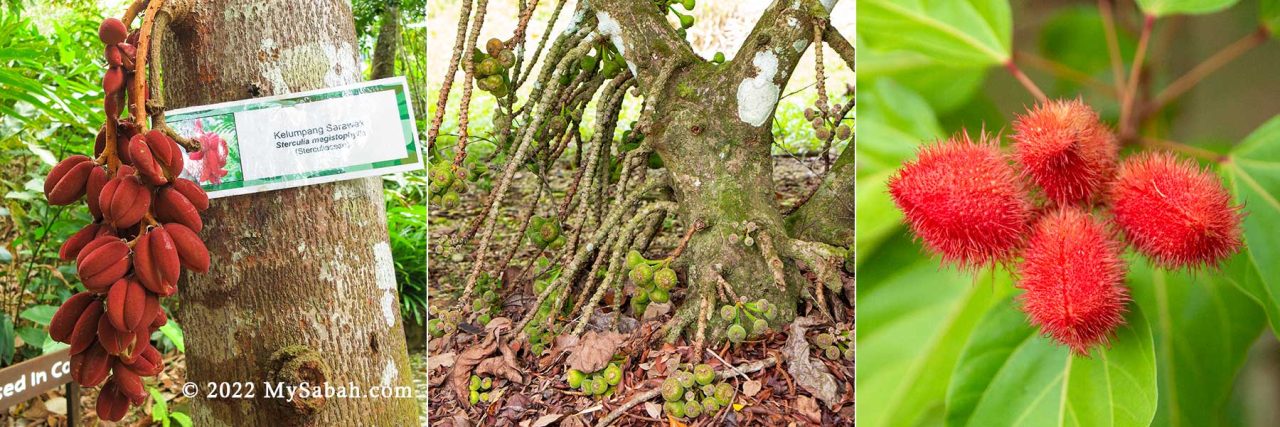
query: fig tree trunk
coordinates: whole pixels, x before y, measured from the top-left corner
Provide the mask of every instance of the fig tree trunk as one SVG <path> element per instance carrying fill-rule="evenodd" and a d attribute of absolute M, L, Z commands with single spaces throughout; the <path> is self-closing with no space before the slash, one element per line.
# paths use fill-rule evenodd
<path fill-rule="evenodd" d="M 209 246 L 213 266 L 207 274 L 187 274 L 180 286 L 181 309 L 177 317 L 186 330 L 188 381 L 197 383 L 203 393 L 192 401 L 192 419 L 199 426 L 259 425 L 410 425 L 417 422 L 418 405 L 413 397 L 304 399 L 289 401 L 264 398 L 263 382 L 307 383 L 359 388 L 411 386 L 411 375 L 402 328 L 380 179 L 368 178 L 214 200 L 204 217 L 206 226 L 201 234 Z M 263 0 L 200 0 L 182 4 L 190 10 L 176 12 L 163 48 L 164 94 L 170 109 L 349 84 L 362 80 L 350 3 L 345 1 Z M 256 399 L 206 399 L 207 382 L 257 382 Z"/>
<path fill-rule="evenodd" d="M 708 227 L 694 234 L 688 244 L 686 261 L 691 293 L 714 299 L 720 277 L 744 300 L 767 298 L 779 307 L 779 322 L 786 322 L 795 317 L 798 299 L 808 282 L 799 273 L 795 260 L 802 258 L 775 199 L 771 151 L 773 116 L 778 102 L 801 55 L 811 46 L 814 25 L 824 25 L 834 1 L 776 2 L 766 10 L 731 62 L 719 64 L 698 59 L 649 1 L 597 0 L 590 3 L 597 11 L 598 27 L 618 48 L 650 97 L 652 115 L 643 123 L 646 142 L 650 143 L 670 174 L 680 216 L 686 224 L 701 223 Z M 684 303 L 677 315 L 692 320 L 700 304 Z"/>

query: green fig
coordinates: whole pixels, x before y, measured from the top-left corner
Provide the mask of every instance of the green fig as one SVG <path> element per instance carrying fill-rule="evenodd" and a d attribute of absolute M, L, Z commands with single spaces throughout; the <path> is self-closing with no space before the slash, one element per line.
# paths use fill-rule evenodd
<path fill-rule="evenodd" d="M 699 364 L 694 367 L 693 375 L 696 382 L 701 385 L 709 385 L 715 378 L 715 373 L 711 366 L 707 364 Z"/>

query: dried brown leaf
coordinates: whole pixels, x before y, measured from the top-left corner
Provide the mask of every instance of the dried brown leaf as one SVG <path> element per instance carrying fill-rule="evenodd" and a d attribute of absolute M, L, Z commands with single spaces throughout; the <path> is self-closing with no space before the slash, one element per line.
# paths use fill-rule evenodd
<path fill-rule="evenodd" d="M 567 360 L 571 368 L 586 372 L 594 372 L 604 368 L 612 358 L 626 338 L 626 335 L 608 331 L 604 332 L 588 331 L 581 339 L 577 346 L 569 356 Z"/>
<path fill-rule="evenodd" d="M 468 348 L 458 355 L 449 376 L 449 385 L 454 391 L 458 402 L 469 407 L 469 390 L 468 386 L 472 370 L 497 349 L 497 335 L 490 335 L 481 343 Z"/>
<path fill-rule="evenodd" d="M 838 395 L 838 386 L 835 379 L 822 362 L 816 362 L 810 358 L 810 348 L 808 342 L 804 339 L 806 327 L 817 323 L 814 319 L 806 317 L 796 318 L 790 327 L 789 336 L 782 349 L 783 354 L 787 360 L 787 372 L 794 378 L 797 383 L 815 397 L 819 398 L 831 408 L 839 402 Z"/>

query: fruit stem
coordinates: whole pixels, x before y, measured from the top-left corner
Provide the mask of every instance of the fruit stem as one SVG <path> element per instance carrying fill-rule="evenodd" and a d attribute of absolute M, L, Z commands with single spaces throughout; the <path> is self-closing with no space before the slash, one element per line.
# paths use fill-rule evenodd
<path fill-rule="evenodd" d="M 155 0 L 148 3 L 142 23 L 139 28 L 140 33 L 138 38 L 137 55 L 135 62 L 135 70 L 131 88 L 129 92 L 135 107 L 135 120 L 141 131 L 147 130 L 145 101 L 147 96 L 147 60 L 150 52 L 151 34 L 154 28 L 156 14 L 164 4 L 164 0 Z"/>
<path fill-rule="evenodd" d="M 1113 13 L 1113 4 L 1111 0 L 1098 0 L 1098 7 L 1103 21 L 1103 25 L 1113 77 L 1114 91 L 1118 97 L 1123 92 L 1124 79 L 1123 66 L 1116 31 Z"/>
<path fill-rule="evenodd" d="M 1112 87 L 1088 74 L 1073 68 L 1060 62 L 1036 55 L 1030 52 L 1020 51 L 1016 54 L 1021 58 L 1025 59 L 1027 64 L 1052 74 L 1060 78 L 1073 81 L 1093 88 L 1116 98 L 1120 97 L 1120 89 Z"/>
<path fill-rule="evenodd" d="M 1005 67 L 1040 103 L 1049 100 L 1045 94 L 1011 59 L 1005 63 Z"/>
<path fill-rule="evenodd" d="M 1158 94 L 1144 114 L 1152 114 L 1159 111 L 1170 102 L 1176 99 L 1195 86 L 1206 77 L 1243 54 L 1264 43 L 1269 37 L 1266 27 L 1260 25 L 1257 29 L 1222 49 L 1193 68 L 1168 86 Z"/>
<path fill-rule="evenodd" d="M 1177 142 L 1155 138 L 1143 137 L 1140 142 L 1144 147 L 1151 148 L 1161 148 L 1182 153 L 1213 162 L 1218 162 L 1224 159 L 1225 155 L 1209 150 Z"/>
<path fill-rule="evenodd" d="M 693 234 L 706 227 L 705 223 L 699 219 L 692 226 L 687 229 L 685 234 L 680 241 L 677 247 L 673 250 L 671 254 L 661 261 L 664 266 L 668 264 L 680 255 L 685 249 Z"/>
<path fill-rule="evenodd" d="M 1145 15 L 1142 30 L 1130 73 L 1122 99 L 1120 122 L 1120 134 L 1122 138 L 1133 133 L 1134 124 L 1130 122 L 1133 115 L 1133 105 L 1135 101 L 1140 76 L 1156 18 L 1154 15 Z"/>

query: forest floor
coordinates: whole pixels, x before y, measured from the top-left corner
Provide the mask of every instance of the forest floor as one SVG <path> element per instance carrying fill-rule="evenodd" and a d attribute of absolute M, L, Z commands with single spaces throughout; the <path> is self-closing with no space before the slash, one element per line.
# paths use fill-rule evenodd
<path fill-rule="evenodd" d="M 693 346 L 683 339 L 667 345 L 655 333 L 669 315 L 640 321 L 626 315 L 619 317 L 615 352 L 622 355 L 623 380 L 603 398 L 592 398 L 565 383 L 566 360 L 575 357 L 573 348 L 601 343 L 582 336 L 582 346 L 566 335 L 549 340 L 548 350 L 536 355 L 522 342 L 489 339 L 489 331 L 520 321 L 532 301 L 531 279 L 506 281 L 499 291 L 503 308 L 486 327 L 480 324 L 459 326 L 458 333 L 431 341 L 426 369 L 430 383 L 431 425 L 448 426 L 497 425 L 502 426 L 593 425 L 628 402 L 654 389 L 681 363 L 709 363 L 719 372 L 727 365 L 765 367 L 725 379 L 739 391 L 732 409 L 692 419 L 667 418 L 661 410 L 661 395 L 638 403 L 621 413 L 615 425 L 772 425 L 852 425 L 854 407 L 853 360 L 829 359 L 802 338 L 789 342 L 791 335 L 812 336 L 819 332 L 852 331 L 853 309 L 836 314 L 838 322 L 816 321 L 807 326 L 798 321 L 790 330 L 774 332 L 732 347 L 728 343 L 695 356 Z M 459 209 L 431 211 L 430 223 L 429 286 L 431 313 L 460 309 L 457 299 L 470 267 L 467 256 L 451 254 L 440 245 L 476 217 L 487 192 L 474 189 L 464 195 Z M 821 157 L 800 157 L 775 156 L 776 195 L 785 211 L 817 185 L 824 167 Z M 472 365 L 489 363 L 478 359 L 495 353 L 494 344 L 505 357 L 506 373 L 495 372 L 490 402 L 472 406 L 455 398 L 455 393 L 464 392 Z M 507 270 L 510 276 L 520 277 L 526 263 L 538 255 L 523 236 L 517 235 L 516 224 L 507 224 L 494 230 L 495 253 L 504 254 L 516 243 L 521 246 Z M 533 202 L 533 179 L 518 176 L 501 218 L 516 217 Z M 677 224 L 659 234 L 650 246 L 647 254 L 667 253 L 677 246 L 683 226 Z M 553 193 L 561 195 L 573 172 L 555 168 L 559 174 L 548 178 Z M 456 379 L 451 376 L 457 365 L 466 369 Z M 593 316 L 605 323 L 615 316 Z M 678 303 L 679 293 L 673 293 L 673 302 Z M 521 378 L 507 377 L 514 372 Z M 552 206 L 544 197 L 543 205 Z"/>

